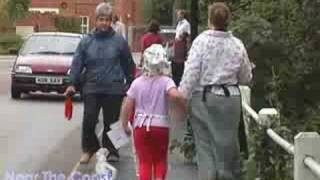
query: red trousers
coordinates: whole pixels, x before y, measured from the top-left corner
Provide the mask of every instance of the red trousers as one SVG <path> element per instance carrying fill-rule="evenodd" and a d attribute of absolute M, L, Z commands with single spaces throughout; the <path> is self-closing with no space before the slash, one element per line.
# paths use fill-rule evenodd
<path fill-rule="evenodd" d="M 134 133 L 134 138 L 137 156 L 138 155 L 140 180 L 152 180 L 152 176 L 153 177 L 158 180 L 163 180 L 166 178 L 167 170 L 168 148 L 169 140 L 169 129 L 160 127 L 150 127 L 150 131 L 146 132 L 146 127 L 142 127 L 140 128 L 135 128 Z"/>

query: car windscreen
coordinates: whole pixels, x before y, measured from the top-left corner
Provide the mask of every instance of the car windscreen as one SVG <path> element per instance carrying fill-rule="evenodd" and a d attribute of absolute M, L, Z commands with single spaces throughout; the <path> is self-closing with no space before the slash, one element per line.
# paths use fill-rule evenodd
<path fill-rule="evenodd" d="M 23 47 L 20 52 L 21 55 L 32 54 L 46 54 L 67 55 L 73 55 L 81 39 L 80 37 L 74 36 L 68 36 L 48 35 L 36 35 L 32 36 L 26 41 L 24 46 Z"/>

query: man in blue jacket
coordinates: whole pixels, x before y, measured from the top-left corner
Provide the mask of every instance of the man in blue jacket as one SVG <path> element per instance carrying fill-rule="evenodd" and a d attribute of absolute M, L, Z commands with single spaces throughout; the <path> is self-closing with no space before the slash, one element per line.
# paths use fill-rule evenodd
<path fill-rule="evenodd" d="M 71 78 L 71 84 L 66 90 L 65 94 L 75 93 L 77 87 L 80 83 L 80 78 L 84 102 L 84 109 L 82 131 L 82 147 L 83 153 L 79 163 L 88 163 L 92 156 L 100 147 L 97 135 L 95 133 L 95 128 L 98 121 L 98 117 L 101 107 L 103 111 L 104 129 L 102 140 L 102 146 L 109 150 L 108 161 L 118 161 L 119 157 L 118 151 L 111 142 L 106 133 L 110 130 L 110 125 L 118 120 L 123 97 L 127 88 L 133 79 L 134 63 L 126 40 L 121 36 L 115 33 L 111 26 L 112 20 L 112 6 L 107 3 L 100 3 L 96 9 L 96 28 L 89 34 L 82 39 L 75 53 L 72 64 L 70 76 Z"/>

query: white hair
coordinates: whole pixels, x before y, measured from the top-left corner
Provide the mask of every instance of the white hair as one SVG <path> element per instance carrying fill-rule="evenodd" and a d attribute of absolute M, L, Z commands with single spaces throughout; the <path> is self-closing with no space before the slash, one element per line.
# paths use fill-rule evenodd
<path fill-rule="evenodd" d="M 113 10 L 112 5 L 109 3 L 103 2 L 99 4 L 98 4 L 96 8 L 95 15 L 96 13 L 96 17 L 102 16 L 106 16 L 112 18 Z"/>

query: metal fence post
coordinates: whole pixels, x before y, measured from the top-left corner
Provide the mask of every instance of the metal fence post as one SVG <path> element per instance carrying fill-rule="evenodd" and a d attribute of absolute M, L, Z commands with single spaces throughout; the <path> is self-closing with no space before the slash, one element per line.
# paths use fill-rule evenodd
<path fill-rule="evenodd" d="M 307 157 L 311 157 L 319 162 L 320 156 L 320 137 L 318 133 L 314 132 L 302 132 L 295 136 L 294 141 L 294 180 L 318 180 L 318 179 L 307 167 L 304 163 L 304 159 Z"/>
<path fill-rule="evenodd" d="M 272 120 L 277 119 L 279 119 L 279 115 L 280 116 L 278 112 L 275 108 L 264 108 L 260 110 L 258 114 L 259 114 L 259 121 L 261 125 L 266 127 L 270 127 L 272 123 Z"/>
<path fill-rule="evenodd" d="M 251 106 L 251 89 L 247 86 L 240 86 L 240 90 L 241 94 L 242 102 L 244 102 L 250 106 Z M 245 125 L 245 129 L 247 136 L 249 133 L 248 126 L 250 122 L 250 116 L 247 111 L 246 112 L 242 106 L 243 110 L 241 111 L 243 112 L 243 116 Z"/>

